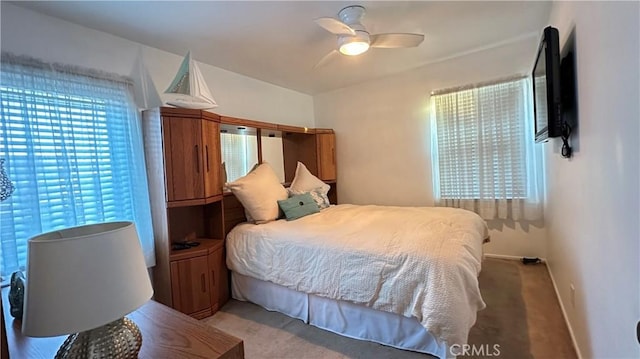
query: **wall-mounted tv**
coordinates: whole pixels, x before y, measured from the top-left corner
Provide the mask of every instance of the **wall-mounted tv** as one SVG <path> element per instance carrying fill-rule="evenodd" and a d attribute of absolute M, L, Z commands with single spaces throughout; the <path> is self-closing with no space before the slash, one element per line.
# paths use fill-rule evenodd
<path fill-rule="evenodd" d="M 562 114 L 560 61 L 559 40 L 558 29 L 549 26 L 544 29 L 542 38 L 540 42 L 537 54 L 537 58 L 532 72 L 532 76 L 534 104 L 534 118 L 535 142 L 543 142 L 552 137 L 560 137 L 562 134 Z"/>

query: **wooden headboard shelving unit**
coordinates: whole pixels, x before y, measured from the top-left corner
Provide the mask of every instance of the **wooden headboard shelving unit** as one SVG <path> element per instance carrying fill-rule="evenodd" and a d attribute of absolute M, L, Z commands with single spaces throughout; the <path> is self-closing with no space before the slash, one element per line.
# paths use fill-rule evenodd
<path fill-rule="evenodd" d="M 335 136 L 331 129 L 312 129 L 224 116 L 201 110 L 163 107 L 144 111 L 142 120 L 147 174 L 148 178 L 156 255 L 156 265 L 153 269 L 154 299 L 196 318 L 202 318 L 212 315 L 229 299 L 229 273 L 225 263 L 225 237 L 234 226 L 246 220 L 243 207 L 232 194 L 223 192 L 220 137 L 221 129 L 231 126 L 245 127 L 257 137 L 258 162 L 262 162 L 261 136 L 283 136 L 283 159 L 287 181 L 293 180 L 297 161 L 303 162 L 312 173 L 332 186 L 330 197 L 332 203 L 337 203 L 336 191 Z M 187 248 L 174 247 L 174 243 L 185 242 L 199 242 L 198 246 Z"/>
<path fill-rule="evenodd" d="M 262 135 L 277 132 L 282 135 L 285 182 L 290 183 L 294 178 L 298 161 L 304 163 L 310 172 L 331 186 L 329 197 L 330 203 L 337 204 L 337 182 L 335 144 L 335 135 L 333 129 L 311 128 L 278 124 L 225 116 L 220 116 L 220 124 L 256 129 L 258 145 L 258 162 L 262 164 L 262 150 L 260 143 Z M 225 233 L 229 232 L 234 225 L 245 220 L 244 211 L 241 205 L 231 193 L 225 193 L 224 200 Z"/>

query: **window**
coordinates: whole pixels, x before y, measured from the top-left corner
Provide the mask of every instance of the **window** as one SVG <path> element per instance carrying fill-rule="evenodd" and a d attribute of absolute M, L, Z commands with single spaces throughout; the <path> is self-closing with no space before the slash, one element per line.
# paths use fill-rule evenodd
<path fill-rule="evenodd" d="M 131 85 L 120 79 L 110 79 L 87 70 L 65 68 L 9 55 L 3 53 L 0 86 L 0 158 L 5 159 L 5 169 L 15 188 L 12 196 L 0 203 L 0 273 L 6 275 L 25 266 L 28 239 L 36 234 L 79 225 L 120 220 L 135 221 L 148 265 L 154 265 L 153 239 L 140 121 L 132 96 Z"/>
<path fill-rule="evenodd" d="M 434 93 L 432 97 L 432 130 L 434 174 L 434 190 L 437 204 L 473 210 L 486 219 L 540 219 L 542 215 L 540 150 L 534 143 L 530 84 L 528 78 Z"/>
<path fill-rule="evenodd" d="M 257 140 L 255 134 L 235 133 L 222 132 L 220 137 L 221 145 L 221 153 L 227 176 L 227 182 L 232 182 L 248 173 L 258 162 L 257 151 Z"/>

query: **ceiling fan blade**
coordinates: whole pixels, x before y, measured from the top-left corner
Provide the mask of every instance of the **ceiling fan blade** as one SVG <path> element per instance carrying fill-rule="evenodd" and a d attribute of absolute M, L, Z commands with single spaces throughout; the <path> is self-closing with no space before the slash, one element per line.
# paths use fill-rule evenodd
<path fill-rule="evenodd" d="M 344 23 L 336 19 L 328 17 L 323 17 L 314 20 L 317 24 L 326 30 L 336 35 L 348 35 L 355 36 L 357 32 L 350 27 Z"/>
<path fill-rule="evenodd" d="M 341 54 L 336 50 L 334 49 L 322 58 L 313 68 L 314 69 L 321 67 L 332 61 L 335 58 Z"/>
<path fill-rule="evenodd" d="M 400 33 L 384 33 L 382 34 L 378 34 L 370 35 L 370 46 L 378 48 L 404 48 L 415 47 L 422 43 L 424 39 L 424 34 Z"/>

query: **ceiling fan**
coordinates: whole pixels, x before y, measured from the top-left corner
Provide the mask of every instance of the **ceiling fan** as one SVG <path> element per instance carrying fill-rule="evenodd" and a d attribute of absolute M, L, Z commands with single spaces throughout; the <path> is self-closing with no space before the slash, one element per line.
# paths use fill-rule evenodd
<path fill-rule="evenodd" d="M 338 44 L 338 49 L 332 51 L 321 59 L 313 68 L 323 66 L 339 54 L 354 56 L 362 54 L 372 47 L 377 48 L 408 48 L 418 46 L 424 39 L 424 34 L 404 33 L 393 33 L 371 34 L 364 27 L 361 22 L 366 10 L 363 6 L 355 5 L 346 7 L 339 11 L 338 15 L 339 19 L 328 17 L 319 18 L 315 20 L 316 24 L 328 31 L 337 36 Z"/>

